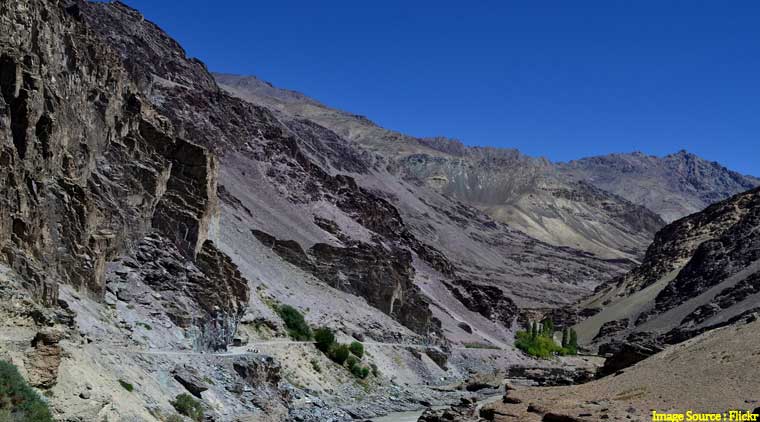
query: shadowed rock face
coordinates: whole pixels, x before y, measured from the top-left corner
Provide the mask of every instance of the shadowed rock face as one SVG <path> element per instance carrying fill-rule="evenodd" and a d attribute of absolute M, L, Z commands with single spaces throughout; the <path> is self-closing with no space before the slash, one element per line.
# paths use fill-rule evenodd
<path fill-rule="evenodd" d="M 81 5 L 64 6 L 54 1 L 30 0 L 0 7 L 0 163 L 0 260 L 22 274 L 36 298 L 49 305 L 57 305 L 57 284 L 66 283 L 99 299 L 104 297 L 107 264 L 127 252 L 149 232 L 155 230 L 176 246 L 183 260 L 196 261 L 204 280 L 209 279 L 207 286 L 193 286 L 206 292 L 189 295 L 209 313 L 215 306 L 223 329 L 202 329 L 208 338 L 203 344 L 221 347 L 229 340 L 241 315 L 241 303 L 247 299 L 247 286 L 228 260 L 207 240 L 209 227 L 217 214 L 217 163 L 206 149 L 178 136 L 170 123 L 147 105 L 122 65 L 122 60 L 100 42 L 99 37 L 81 25 Z"/>
<path fill-rule="evenodd" d="M 506 327 L 511 327 L 515 320 L 519 312 L 518 308 L 510 298 L 504 295 L 503 291 L 497 287 L 484 285 L 478 285 L 466 280 L 459 279 L 454 281 L 453 284 L 448 286 L 455 297 L 469 309 L 482 315 L 488 319 L 501 324 Z"/>
<path fill-rule="evenodd" d="M 370 244 L 352 241 L 348 247 L 342 247 L 321 243 L 316 244 L 308 250 L 308 255 L 297 242 L 290 240 L 280 240 L 260 230 L 253 230 L 254 236 L 286 261 L 312 274 L 332 287 L 363 297 L 373 306 L 393 317 L 416 333 L 426 336 L 440 336 L 440 322 L 433 319 L 426 300 L 422 296 L 419 289 L 414 283 L 414 269 L 412 265 L 412 256 L 409 251 L 395 247 L 386 247 L 380 244 Z"/>
<path fill-rule="evenodd" d="M 316 244 L 309 251 L 315 259 L 315 275 L 329 284 L 346 291 L 353 292 L 366 298 L 372 304 L 386 313 L 393 316 L 415 332 L 425 335 L 433 334 L 440 329 L 435 324 L 427 303 L 422 297 L 413 280 L 412 255 L 407 251 L 395 248 L 387 249 L 379 245 L 359 244 L 344 248 L 323 244 Z"/>

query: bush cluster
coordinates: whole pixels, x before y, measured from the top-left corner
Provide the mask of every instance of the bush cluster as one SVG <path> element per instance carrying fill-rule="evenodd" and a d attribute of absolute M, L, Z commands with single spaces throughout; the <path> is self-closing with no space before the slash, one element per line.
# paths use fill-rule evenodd
<path fill-rule="evenodd" d="M 360 359 L 363 357 L 364 353 L 364 348 L 363 344 L 357 341 L 353 341 L 350 345 L 349 348 L 350 352 L 354 355 Z"/>
<path fill-rule="evenodd" d="M 563 331 L 562 344 L 558 345 L 554 340 L 554 325 L 552 321 L 548 319 L 539 323 L 532 323 L 528 331 L 517 331 L 515 346 L 519 349 L 532 356 L 542 358 L 548 358 L 554 355 L 573 355 L 577 354 L 577 334 L 574 330 L 566 328 Z"/>
<path fill-rule="evenodd" d="M 277 306 L 277 312 L 284 322 L 290 337 L 297 341 L 308 341 L 312 339 L 312 332 L 309 326 L 306 322 L 303 315 L 295 308 L 289 305 Z"/>
<path fill-rule="evenodd" d="M 319 327 L 312 332 L 303 315 L 296 309 L 289 305 L 279 305 L 275 309 L 284 322 L 290 337 L 298 341 L 307 341 L 313 339 L 317 348 L 338 365 L 346 364 L 350 372 L 358 378 L 365 379 L 371 373 L 378 375 L 377 367 L 374 365 L 370 368 L 361 365 L 361 360 L 365 353 L 363 344 L 357 341 L 353 341 L 349 345 L 338 343 L 332 330 L 327 327 Z M 322 371 L 318 364 L 312 361 L 312 367 L 318 372 Z"/>
<path fill-rule="evenodd" d="M 175 400 L 171 402 L 172 406 L 177 410 L 177 412 L 188 417 L 197 422 L 204 420 L 204 412 L 202 404 L 191 396 L 184 393 L 176 396 Z"/>
<path fill-rule="evenodd" d="M 37 422 L 52 422 L 53 420 L 47 404 L 23 379 L 14 365 L 4 361 L 0 361 L 0 421 Z"/>
<path fill-rule="evenodd" d="M 330 328 L 322 327 L 314 330 L 314 338 L 316 343 L 316 347 L 332 360 L 339 365 L 346 365 L 350 372 L 358 378 L 365 379 L 371 373 L 377 374 L 376 366 L 373 365 L 373 371 L 368 367 L 361 366 L 361 360 L 364 355 L 364 347 L 362 343 L 355 341 L 348 345 L 337 342 L 334 334 Z"/>
<path fill-rule="evenodd" d="M 127 391 L 129 392 L 133 392 L 134 390 L 134 386 L 130 383 L 126 381 L 119 379 L 118 381 L 121 386 Z"/>

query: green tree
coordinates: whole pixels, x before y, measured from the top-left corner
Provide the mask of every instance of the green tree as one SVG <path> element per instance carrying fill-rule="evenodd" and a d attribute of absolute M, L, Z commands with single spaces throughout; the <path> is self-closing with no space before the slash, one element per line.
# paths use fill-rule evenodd
<path fill-rule="evenodd" d="M 312 337 L 312 333 L 302 314 L 295 308 L 289 305 L 282 305 L 277 308 L 277 312 L 285 324 L 290 337 L 298 341 L 309 341 Z"/>
<path fill-rule="evenodd" d="M 353 341 L 349 346 L 350 352 L 356 356 L 361 359 L 363 357 L 364 353 L 364 348 L 363 344 L 357 341 Z"/>
<path fill-rule="evenodd" d="M 330 328 L 326 327 L 322 327 L 314 330 L 314 338 L 316 342 L 316 348 L 324 353 L 328 353 L 330 349 L 336 342 L 334 333 Z"/>
<path fill-rule="evenodd" d="M 344 364 L 350 355 L 350 352 L 348 346 L 344 344 L 339 344 L 335 343 L 329 352 L 330 359 L 340 365 Z"/>
<path fill-rule="evenodd" d="M 201 422 L 204 418 L 204 411 L 201 403 L 188 394 L 183 393 L 177 396 L 175 400 L 170 402 L 175 409 L 181 414 L 186 416 L 197 422 Z"/>
<path fill-rule="evenodd" d="M 44 401 L 23 379 L 15 366 L 5 361 L 0 361 L 0 420 L 4 421 L 8 420 L 16 422 L 52 422 L 53 419 L 47 405 Z M 3 418 L 7 415 L 8 418 Z"/>
<path fill-rule="evenodd" d="M 569 332 L 568 327 L 564 327 L 563 329 L 562 336 L 562 341 L 561 345 L 564 349 L 565 348 L 568 346 L 569 342 Z"/>
<path fill-rule="evenodd" d="M 577 350 L 578 346 L 578 339 L 576 331 L 574 329 L 570 329 L 570 333 L 569 346 L 573 351 Z"/>
<path fill-rule="evenodd" d="M 548 318 L 542 321 L 542 334 L 548 337 L 553 337 L 554 333 L 554 325 L 552 320 Z"/>
<path fill-rule="evenodd" d="M 535 340 L 538 336 L 538 327 L 536 322 L 534 320 L 531 324 L 530 334 L 531 338 Z"/>
<path fill-rule="evenodd" d="M 346 363 L 349 369 L 351 370 L 358 365 L 360 361 L 354 356 L 349 356 L 346 361 Z"/>

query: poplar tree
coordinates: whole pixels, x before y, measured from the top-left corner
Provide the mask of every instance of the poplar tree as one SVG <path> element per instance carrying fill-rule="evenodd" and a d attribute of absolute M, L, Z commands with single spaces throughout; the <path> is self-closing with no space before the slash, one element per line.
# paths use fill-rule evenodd
<path fill-rule="evenodd" d="M 569 343 L 570 347 L 574 350 L 576 350 L 578 346 L 578 340 L 576 331 L 572 328 L 570 331 L 570 338 Z"/>

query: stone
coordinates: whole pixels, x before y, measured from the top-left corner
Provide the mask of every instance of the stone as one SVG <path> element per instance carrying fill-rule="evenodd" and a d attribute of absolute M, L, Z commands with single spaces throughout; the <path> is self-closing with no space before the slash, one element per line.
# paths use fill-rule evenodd
<path fill-rule="evenodd" d="M 178 382 L 190 393 L 198 398 L 202 398 L 201 393 L 208 390 L 209 387 L 205 381 L 199 376 L 195 370 L 186 366 L 174 369 L 173 373 L 174 379 Z"/>
<path fill-rule="evenodd" d="M 38 332 L 32 341 L 32 351 L 29 355 L 26 364 L 26 368 L 29 375 L 29 380 L 31 385 L 42 389 L 48 389 L 52 387 L 56 384 L 58 375 L 58 370 L 61 360 L 61 348 L 59 344 L 64 335 L 62 331 L 50 329 Z"/>

